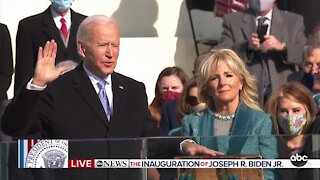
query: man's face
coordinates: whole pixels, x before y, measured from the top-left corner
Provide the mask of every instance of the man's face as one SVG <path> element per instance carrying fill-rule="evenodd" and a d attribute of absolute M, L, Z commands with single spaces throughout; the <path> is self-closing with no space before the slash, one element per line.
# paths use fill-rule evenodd
<path fill-rule="evenodd" d="M 318 72 L 318 71 L 320 60 L 320 48 L 317 48 L 313 50 L 308 58 L 306 59 L 305 60 L 303 64 L 303 69 L 304 73 L 312 73 L 312 75 L 316 75 L 314 74 Z"/>
<path fill-rule="evenodd" d="M 113 72 L 116 66 L 119 53 L 119 47 L 120 39 L 119 30 L 116 24 L 111 22 L 107 23 L 94 23 L 89 31 L 90 35 L 87 43 L 79 42 L 80 46 L 80 55 L 83 57 L 85 66 L 89 69 L 92 73 L 101 78 L 105 78 L 105 77 Z"/>

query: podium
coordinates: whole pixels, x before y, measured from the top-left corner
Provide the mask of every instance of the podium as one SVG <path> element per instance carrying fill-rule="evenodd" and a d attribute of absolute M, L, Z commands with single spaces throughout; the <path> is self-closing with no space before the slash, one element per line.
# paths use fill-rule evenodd
<path fill-rule="evenodd" d="M 190 168 L 186 169 L 178 168 L 177 171 L 177 179 L 180 180 L 230 180 L 234 179 L 239 180 L 263 180 L 263 169 L 261 168 Z M 217 159 L 215 160 L 224 159 L 261 159 L 261 155 L 229 155 L 227 156 L 218 156 L 214 157 L 210 156 L 185 156 L 175 157 L 175 159 L 185 159 L 183 160 L 192 159 Z"/>

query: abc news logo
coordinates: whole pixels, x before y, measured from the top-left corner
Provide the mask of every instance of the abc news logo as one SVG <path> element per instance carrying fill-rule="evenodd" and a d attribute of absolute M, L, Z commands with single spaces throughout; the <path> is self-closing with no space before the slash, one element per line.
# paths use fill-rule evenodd
<path fill-rule="evenodd" d="M 110 160 L 100 159 L 96 159 L 95 162 L 95 168 L 129 168 L 129 164 L 128 160 Z"/>
<path fill-rule="evenodd" d="M 301 167 L 307 164 L 308 158 L 308 157 L 305 153 L 301 152 L 303 153 L 298 153 L 291 155 L 290 160 L 293 165 L 297 167 Z"/>

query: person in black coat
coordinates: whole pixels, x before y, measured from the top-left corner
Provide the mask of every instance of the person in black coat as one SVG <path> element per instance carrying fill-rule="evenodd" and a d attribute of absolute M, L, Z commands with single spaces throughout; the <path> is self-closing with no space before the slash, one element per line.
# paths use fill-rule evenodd
<path fill-rule="evenodd" d="M 87 141 L 69 141 L 69 159 L 112 158 L 140 158 L 141 148 L 141 141 L 126 140 L 110 141 L 105 138 L 134 138 L 156 136 L 160 134 L 159 130 L 148 109 L 147 97 L 144 84 L 114 71 L 118 60 L 120 36 L 118 27 L 114 19 L 101 15 L 87 17 L 80 25 L 77 37 L 78 51 L 83 61 L 75 70 L 60 75 L 65 71 L 64 67 L 55 68 L 55 61 L 57 46 L 54 40 L 48 41 L 45 47 L 39 49 L 38 59 L 33 78 L 19 92 L 8 106 L 2 119 L 3 131 L 16 138 L 38 132 L 42 133 L 44 138 L 63 138 L 72 140 L 79 139 L 87 139 Z M 83 170 L 76 169 L 67 171 L 55 170 L 56 179 L 122 179 L 130 177 L 132 179 L 141 179 L 140 169 L 105 169 Z M 109 119 L 102 105 L 98 96 L 99 87 L 96 83 L 102 80 L 107 81 L 106 92 L 112 114 Z"/>
<path fill-rule="evenodd" d="M 10 34 L 6 25 L 0 23 L 0 40 L 1 38 L 0 45 L 0 64 L 1 62 L 0 69 L 0 101 L 3 102 L 3 101 L 8 99 L 7 95 L 7 91 L 9 88 L 11 84 L 12 77 L 13 71 L 13 64 L 12 51 L 11 38 Z"/>
<path fill-rule="evenodd" d="M 33 76 L 34 69 L 36 65 L 38 49 L 41 45 L 42 48 L 48 40 L 54 39 L 58 46 L 56 58 L 56 64 L 62 61 L 69 59 L 79 63 L 81 60 L 77 52 L 76 37 L 79 25 L 86 16 L 78 13 L 74 11 L 70 8 L 72 4 L 73 0 L 64 1 L 58 0 L 51 0 L 51 5 L 44 12 L 25 18 L 19 22 L 16 40 L 16 59 L 15 72 L 14 89 L 15 95 L 23 83 Z M 68 32 L 67 39 L 64 38 L 60 29 L 63 24 L 59 21 L 62 17 L 65 19 Z M 64 6 L 61 5 L 62 1 Z"/>

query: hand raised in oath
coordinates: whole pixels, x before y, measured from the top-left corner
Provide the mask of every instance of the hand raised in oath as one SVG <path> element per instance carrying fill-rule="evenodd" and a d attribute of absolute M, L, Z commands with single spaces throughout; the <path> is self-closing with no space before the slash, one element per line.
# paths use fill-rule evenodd
<path fill-rule="evenodd" d="M 58 67 L 58 69 L 55 65 L 55 61 L 57 50 L 57 45 L 55 41 L 51 40 L 52 41 L 47 41 L 44 48 L 40 47 L 39 48 L 38 53 L 38 57 L 36 66 L 33 79 L 32 84 L 42 87 L 53 81 L 58 78 L 60 74 L 64 74 L 62 73 L 68 69 L 65 67 Z"/>

